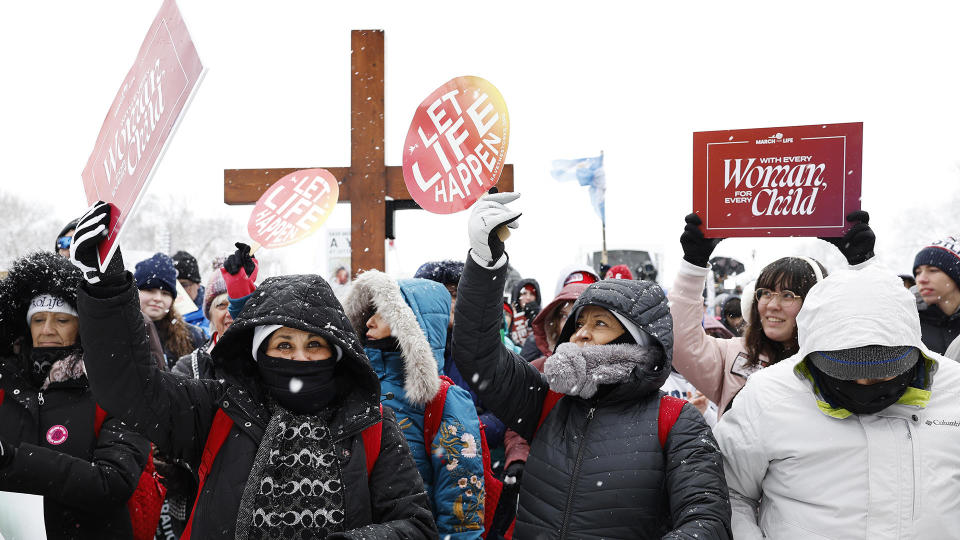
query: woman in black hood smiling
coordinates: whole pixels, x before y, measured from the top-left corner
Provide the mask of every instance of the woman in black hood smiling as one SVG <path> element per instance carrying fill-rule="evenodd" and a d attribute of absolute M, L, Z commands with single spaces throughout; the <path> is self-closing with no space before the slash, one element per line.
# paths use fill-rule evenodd
<path fill-rule="evenodd" d="M 268 278 L 259 286 L 212 351 L 215 380 L 184 379 L 158 370 L 149 360 L 142 332 L 135 331 L 143 321 L 131 274 L 113 261 L 104 273 L 97 269 L 96 250 L 105 233 L 100 225 L 109 218 L 109 205 L 97 204 L 78 224 L 73 261 L 84 271 L 88 282 L 79 293 L 79 312 L 90 324 L 81 324 L 81 334 L 89 352 L 88 370 L 94 391 L 106 408 L 117 412 L 133 428 L 148 436 L 160 449 L 206 473 L 184 538 L 335 538 L 431 538 L 437 536 L 423 484 L 391 410 L 379 408 L 380 384 L 363 352 L 360 342 L 326 281 L 316 274 Z M 380 424 L 380 448 L 369 474 L 363 433 Z M 215 451 L 208 442 L 225 417 L 229 432 Z M 119 362 L 118 357 L 132 357 L 134 362 Z"/>

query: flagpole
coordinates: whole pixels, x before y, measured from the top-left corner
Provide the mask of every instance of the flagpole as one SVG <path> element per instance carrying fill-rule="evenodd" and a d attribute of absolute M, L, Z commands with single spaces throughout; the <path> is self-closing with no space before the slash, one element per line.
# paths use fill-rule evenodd
<path fill-rule="evenodd" d="M 606 243 L 605 213 L 605 210 L 601 220 L 602 224 L 602 246 L 601 263 L 604 265 L 608 264 L 608 259 Z M 603 150 L 601 150 L 601 165 L 603 160 Z"/>
<path fill-rule="evenodd" d="M 606 235 L 605 222 L 602 222 L 602 248 L 601 263 L 605 265 L 608 264 L 608 258 L 606 244 Z"/>

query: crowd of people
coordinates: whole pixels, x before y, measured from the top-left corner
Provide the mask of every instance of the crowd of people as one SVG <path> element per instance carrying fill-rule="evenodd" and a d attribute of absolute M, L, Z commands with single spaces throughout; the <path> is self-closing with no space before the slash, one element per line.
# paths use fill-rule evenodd
<path fill-rule="evenodd" d="M 960 241 L 950 237 L 932 242 L 916 253 L 912 275 L 899 276 L 874 262 L 875 237 L 866 211 L 853 212 L 845 236 L 826 239 L 845 256 L 847 267 L 830 269 L 802 254 L 773 261 L 749 285 L 705 303 L 713 253 L 721 239 L 703 237 L 697 215 L 687 215 L 680 239 L 684 261 L 667 291 L 625 265 L 564 269 L 549 300 L 535 279 L 509 279 L 508 235 L 520 218 L 518 194 L 500 193 L 482 197 L 470 211 L 467 234 L 471 248 L 462 260 L 427 261 L 407 280 L 370 269 L 351 281 L 345 268 L 330 282 L 318 275 L 259 276 L 259 261 L 244 243 L 203 271 L 193 255 L 157 253 L 126 268 L 119 248 L 104 269 L 97 259 L 112 207 L 100 202 L 59 232 L 54 251 L 29 254 L 16 261 L 0 284 L 0 491 L 41 495 L 47 538 L 350 538 L 354 539 L 647 538 L 944 538 L 958 535 L 960 384 Z"/>

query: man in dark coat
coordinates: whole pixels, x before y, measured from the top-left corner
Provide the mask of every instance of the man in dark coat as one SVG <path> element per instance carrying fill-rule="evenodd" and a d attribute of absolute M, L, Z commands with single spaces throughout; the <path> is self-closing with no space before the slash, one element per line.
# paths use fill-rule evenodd
<path fill-rule="evenodd" d="M 79 294 L 79 312 L 89 321 L 81 326 L 81 336 L 90 356 L 88 370 L 92 387 L 106 409 L 116 412 L 128 425 L 149 437 L 163 451 L 198 468 L 203 461 L 204 447 L 219 410 L 231 419 L 230 431 L 212 462 L 194 507 L 190 531 L 192 538 L 264 538 L 277 533 L 283 538 L 392 539 L 436 538 L 437 533 L 423 484 L 392 411 L 385 407 L 380 415 L 380 385 L 363 352 L 360 342 L 325 279 L 315 275 L 284 276 L 265 280 L 212 351 L 216 380 L 185 379 L 160 371 L 150 363 L 142 333 L 136 331 L 143 322 L 131 275 L 112 263 L 102 275 L 97 269 L 98 224 L 109 218 L 109 205 L 95 205 L 78 225 L 78 238 L 89 238 L 90 245 L 77 246 L 74 263 L 83 269 L 88 282 Z M 381 422 L 379 454 L 368 476 L 363 431 Z"/>
<path fill-rule="evenodd" d="M 83 372 L 83 350 L 77 340 L 77 289 L 83 281 L 81 275 L 65 258 L 53 253 L 38 252 L 15 262 L 8 277 L 0 283 L 0 490 L 43 495 L 44 519 L 48 539 L 128 539 L 134 537 L 126 502 L 134 492 L 148 458 L 149 442 L 112 415 L 105 416 L 98 435 L 95 428 L 96 403 Z M 121 355 L 116 361 L 124 362 L 128 357 Z M 142 322 L 138 332 L 144 336 Z"/>
<path fill-rule="evenodd" d="M 730 538 L 730 506 L 718 448 L 701 414 L 690 404 L 683 404 L 675 423 L 663 439 L 658 440 L 659 388 L 669 374 L 672 346 L 672 322 L 663 292 L 655 283 L 612 279 L 589 286 L 576 302 L 543 373 L 503 347 L 498 334 L 503 277 L 507 259 L 503 246 L 503 226 L 514 228 L 520 214 L 504 206 L 519 195 L 506 193 L 486 196 L 475 205 L 468 223 L 471 247 L 460 283 L 454 338 L 454 358 L 463 373 L 476 373 L 476 389 L 486 404 L 515 431 L 532 442 L 522 482 L 515 533 L 516 538 Z"/>

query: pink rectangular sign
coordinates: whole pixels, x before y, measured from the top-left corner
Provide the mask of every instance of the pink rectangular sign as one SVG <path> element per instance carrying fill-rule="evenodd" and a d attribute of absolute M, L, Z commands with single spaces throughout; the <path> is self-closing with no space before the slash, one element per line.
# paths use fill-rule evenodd
<path fill-rule="evenodd" d="M 862 122 L 700 132 L 693 133 L 694 150 L 693 207 L 704 223 L 704 235 L 709 238 L 738 237 L 811 236 L 840 237 L 850 226 L 844 216 L 860 208 L 862 145 Z"/>
<path fill-rule="evenodd" d="M 101 266 L 105 267 L 115 249 L 116 243 L 126 221 L 132 214 L 149 181 L 169 138 L 198 84 L 203 72 L 202 64 L 175 1 L 165 0 L 146 35 L 133 66 L 126 76 L 101 128 L 95 147 L 82 173 L 83 182 L 88 204 L 101 200 L 111 203 L 113 208 L 108 238 L 100 247 Z"/>

